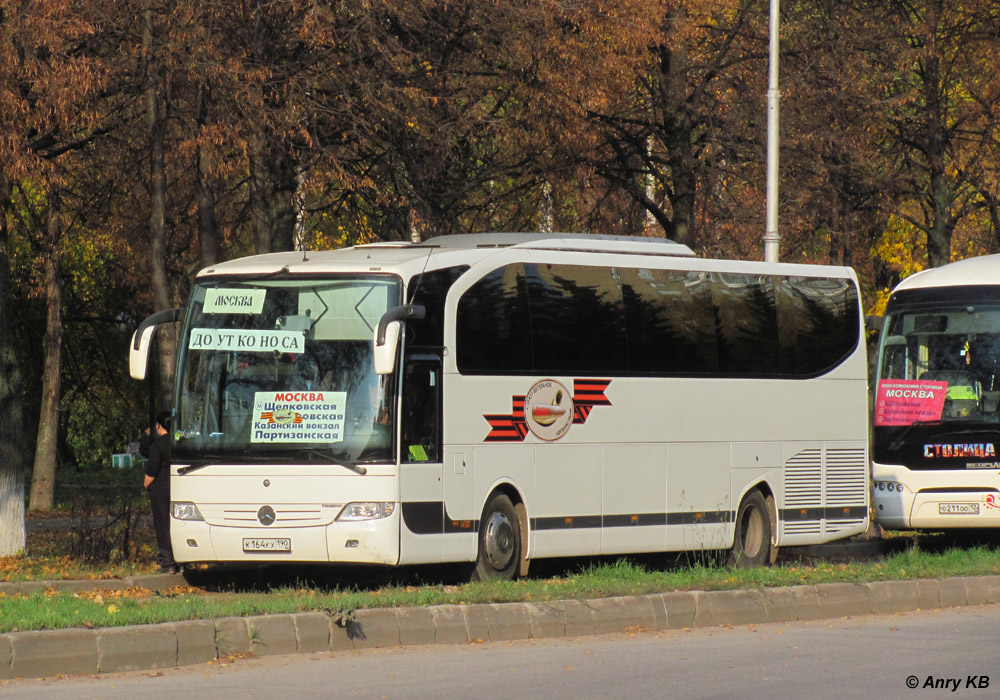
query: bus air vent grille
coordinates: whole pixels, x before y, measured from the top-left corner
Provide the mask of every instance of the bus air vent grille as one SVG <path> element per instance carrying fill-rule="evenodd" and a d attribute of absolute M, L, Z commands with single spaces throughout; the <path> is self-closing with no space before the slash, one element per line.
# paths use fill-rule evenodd
<path fill-rule="evenodd" d="M 825 520 L 825 532 L 828 534 L 832 534 L 847 530 L 852 530 L 865 521 L 863 520 L 853 519 L 847 520 Z"/>
<path fill-rule="evenodd" d="M 865 505 L 867 492 L 866 483 L 867 461 L 864 449 L 827 449 L 826 478 L 827 489 L 825 506 L 830 507 Z"/>
<path fill-rule="evenodd" d="M 782 524 L 785 535 L 814 534 L 819 534 L 821 531 L 821 522 L 817 520 L 812 521 L 788 522 L 787 521 Z"/>
<path fill-rule="evenodd" d="M 785 462 L 785 508 L 814 507 L 822 506 L 822 450 L 818 448 L 803 450 Z"/>
<path fill-rule="evenodd" d="M 267 527 L 299 527 L 323 525 L 330 525 L 340 509 L 323 508 L 310 504 L 272 504 L 275 516 L 274 523 Z M 216 511 L 212 509 L 203 509 L 203 515 L 210 525 L 253 527 L 266 527 L 259 522 L 257 514 L 259 509 L 242 506 L 226 507 Z"/>

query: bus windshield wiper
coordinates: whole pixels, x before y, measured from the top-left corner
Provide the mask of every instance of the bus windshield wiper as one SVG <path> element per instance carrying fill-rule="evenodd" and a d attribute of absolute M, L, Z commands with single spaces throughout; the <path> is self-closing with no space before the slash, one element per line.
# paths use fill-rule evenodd
<path fill-rule="evenodd" d="M 319 449 L 313 448 L 302 450 L 301 451 L 314 456 L 318 456 L 329 463 L 344 467 L 360 475 L 367 475 L 367 468 L 361 465 L 342 460 L 331 455 Z"/>
<path fill-rule="evenodd" d="M 179 475 L 185 475 L 204 468 L 222 463 L 222 459 L 215 456 L 209 456 L 205 461 L 179 468 L 176 473 Z"/>
<path fill-rule="evenodd" d="M 901 445 L 913 427 L 919 426 L 936 425 L 942 425 L 945 423 L 940 420 L 931 420 L 927 421 L 918 421 L 907 426 L 890 444 L 888 448 L 891 451 L 898 449 Z M 950 430 L 945 433 L 950 436 L 967 435 L 976 435 L 984 433 L 994 433 L 998 432 L 996 427 L 978 427 L 976 428 L 965 428 L 958 430 Z"/>
<path fill-rule="evenodd" d="M 363 466 L 339 459 L 318 449 L 306 449 L 299 451 L 311 455 L 322 458 L 323 461 L 343 467 L 361 475 L 367 474 L 367 468 Z M 208 457 L 205 461 L 182 467 L 177 470 L 177 475 L 185 475 L 199 470 L 208 467 L 223 463 L 225 460 L 218 456 L 213 455 Z M 268 461 L 265 457 L 264 462 Z"/>
<path fill-rule="evenodd" d="M 906 426 L 893 440 L 888 447 L 888 451 L 894 451 L 900 448 L 904 441 L 911 431 L 917 426 L 942 425 L 943 422 L 939 419 L 935 419 L 933 420 L 928 420 L 916 421 Z"/>

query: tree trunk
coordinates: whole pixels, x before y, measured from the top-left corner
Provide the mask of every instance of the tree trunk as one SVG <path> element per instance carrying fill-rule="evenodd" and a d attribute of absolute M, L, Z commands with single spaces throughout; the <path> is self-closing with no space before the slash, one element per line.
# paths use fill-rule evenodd
<path fill-rule="evenodd" d="M 694 158 L 678 158 L 678 163 L 683 163 L 683 168 L 676 170 L 674 180 L 674 191 L 669 198 L 673 212 L 671 229 L 668 233 L 668 237 L 678 243 L 690 246 L 694 245 L 696 191 L 696 177 L 694 173 Z M 675 164 L 671 163 L 672 169 Z"/>
<path fill-rule="evenodd" d="M 63 331 L 61 318 L 63 304 L 62 299 L 60 232 L 58 205 L 54 197 L 50 197 L 46 226 L 45 279 L 47 313 L 46 330 L 43 341 L 44 366 L 42 380 L 42 393 L 29 505 L 29 511 L 51 510 L 53 505 L 59 429 L 59 411 L 61 396 L 61 360 Z"/>
<path fill-rule="evenodd" d="M 272 242 L 274 252 L 295 250 L 295 233 L 298 214 L 294 203 L 299 186 L 299 179 L 292 159 L 285 149 L 280 149 L 280 153 L 271 163 L 272 183 L 272 204 L 274 236 Z"/>
<path fill-rule="evenodd" d="M 157 62 L 152 59 L 154 52 L 154 14 L 151 7 L 145 9 L 143 40 L 148 59 L 146 69 L 146 91 L 147 125 L 150 144 L 150 191 L 151 195 L 149 225 L 150 281 L 155 310 L 160 311 L 172 308 L 166 264 L 166 210 L 165 139 L 166 108 L 165 99 L 161 93 L 162 83 Z M 166 324 L 157 330 L 160 368 L 160 384 L 159 391 L 166 406 L 171 404 L 176 338 L 176 332 L 172 325 Z"/>
<path fill-rule="evenodd" d="M 672 51 L 667 45 L 654 48 L 659 74 L 658 86 L 661 93 L 658 108 L 659 127 L 667 152 L 667 159 L 672 185 L 666 189 L 672 212 L 669 227 L 665 229 L 668 238 L 685 245 L 694 245 L 697 178 L 697 160 L 692 142 L 695 125 L 688 103 L 687 88 L 689 68 L 687 55 L 682 51 Z M 685 11 L 678 8 L 670 11 L 665 21 L 669 24 L 680 20 Z"/>
<path fill-rule="evenodd" d="M 831 185 L 828 191 L 829 195 L 827 214 L 821 218 L 824 223 L 829 235 L 830 244 L 829 249 L 829 265 L 851 266 L 853 262 L 853 245 L 850 222 L 852 217 L 849 213 L 849 208 L 845 203 L 841 196 L 845 189 L 844 185 L 839 178 L 831 174 L 829 177 Z"/>
<path fill-rule="evenodd" d="M 854 251 L 855 243 L 853 226 L 843 228 L 841 235 L 843 238 L 843 250 L 842 265 L 848 267 L 853 267 L 854 263 Z M 854 216 L 850 216 L 847 222 L 849 224 L 853 223 Z"/>
<path fill-rule="evenodd" d="M 25 548 L 24 472 L 19 463 L 20 455 L 15 459 L 6 452 L 16 452 L 16 448 L 10 443 L 0 444 L 0 557 L 19 555 Z M 4 404 L 3 391 L 0 386 L 0 404 Z M 5 416 L 0 421 L 14 422 Z M 0 378 L 1 384 L 11 377 Z M 0 371 L 6 372 L 9 368 L 5 366 Z M 8 432 L 1 428 L 0 432 Z"/>
<path fill-rule="evenodd" d="M 545 233 L 552 233 L 554 222 L 554 205 L 551 184 L 546 180 L 542 182 L 540 189 L 539 208 L 539 231 Z"/>
<path fill-rule="evenodd" d="M 947 119 L 941 93 L 942 75 L 941 59 L 937 52 L 936 35 L 940 20 L 939 7 L 931 6 L 925 20 L 927 24 L 929 40 L 925 49 L 927 55 L 923 59 L 923 77 L 925 133 L 925 154 L 929 188 L 924 197 L 930 212 L 930 220 L 926 221 L 927 231 L 927 251 L 929 267 L 938 267 L 950 262 L 950 249 L 953 226 L 950 209 L 954 198 L 947 172 L 951 159 L 949 153 Z"/>
<path fill-rule="evenodd" d="M 928 196 L 931 200 L 932 218 L 927 234 L 927 243 L 928 267 L 938 267 L 950 262 L 950 248 L 952 233 L 952 228 L 949 206 L 952 198 L 947 181 L 941 172 L 931 172 L 931 190 Z"/>
<path fill-rule="evenodd" d="M 215 213 L 215 192 L 214 179 L 211 173 L 211 160 L 208 150 L 199 145 L 198 152 L 198 172 L 197 189 L 200 266 L 204 269 L 215 264 L 218 260 L 219 237 L 217 220 Z M 199 107 L 198 122 L 199 127 L 207 126 L 209 122 L 209 105 L 210 97 L 207 89 L 202 88 Z"/>
<path fill-rule="evenodd" d="M 6 183 L 0 183 L 0 556 L 12 556 L 24 551 L 25 545 L 24 490 L 24 452 L 21 387 L 22 381 L 12 343 L 8 314 L 8 301 L 10 297 L 10 274 L 8 250 L 8 234 L 6 208 L 10 200 L 10 193 Z"/>
<path fill-rule="evenodd" d="M 295 195 L 298 188 L 298 178 L 291 157 L 284 148 L 270 146 L 258 138 L 250 163 L 250 206 L 256 254 L 293 250 L 297 215 L 294 204 Z"/>
<path fill-rule="evenodd" d="M 264 254 L 272 252 L 272 241 L 273 233 L 268 212 L 268 202 L 269 196 L 267 182 L 266 151 L 259 137 L 254 144 L 249 163 L 249 196 L 250 216 L 254 239 L 254 249 L 256 254 Z"/>

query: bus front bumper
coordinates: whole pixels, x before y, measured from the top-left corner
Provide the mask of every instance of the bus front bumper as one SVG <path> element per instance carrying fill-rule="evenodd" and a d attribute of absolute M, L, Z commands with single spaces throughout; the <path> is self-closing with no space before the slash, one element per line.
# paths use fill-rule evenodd
<path fill-rule="evenodd" d="M 921 529 L 990 528 L 1000 527 L 1000 489 L 984 484 L 984 475 L 958 471 L 948 478 L 948 486 L 941 486 L 940 474 L 930 475 L 902 468 L 882 467 L 874 471 L 872 482 L 872 506 L 876 522 L 885 529 Z"/>
<path fill-rule="evenodd" d="M 391 515 L 381 519 L 290 527 L 251 527 L 215 525 L 203 521 L 171 519 L 170 529 L 174 558 L 179 563 L 206 562 L 317 562 L 396 565 L 399 560 L 399 509 Z"/>

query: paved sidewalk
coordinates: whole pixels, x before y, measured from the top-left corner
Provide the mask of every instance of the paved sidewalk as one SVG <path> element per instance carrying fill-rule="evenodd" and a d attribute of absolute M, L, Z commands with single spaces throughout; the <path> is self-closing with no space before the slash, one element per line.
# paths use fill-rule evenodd
<path fill-rule="evenodd" d="M 1000 603 L 1000 575 L 857 584 L 838 583 L 755 590 L 678 592 L 580 601 L 462 605 L 361 610 L 343 617 L 316 612 L 202 620 L 116 628 L 37 631 L 0 634 L 0 679 L 49 677 L 59 674 L 89 674 L 166 668 L 201 663 L 240 654 L 264 655 L 327 652 L 406 645 L 451 644 L 567 637 L 619 632 L 640 628 L 656 630 L 810 620 L 960 606 Z M 55 584 L 65 589 L 110 587 L 111 581 L 0 583 L 0 592 L 10 592 L 10 585 L 24 592 Z M 164 588 L 185 583 L 181 575 L 134 576 L 129 585 Z"/>

